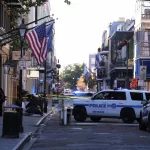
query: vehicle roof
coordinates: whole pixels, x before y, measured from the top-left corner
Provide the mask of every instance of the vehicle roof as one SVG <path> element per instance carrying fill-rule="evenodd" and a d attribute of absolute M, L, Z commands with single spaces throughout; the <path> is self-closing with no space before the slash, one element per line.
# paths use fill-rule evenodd
<path fill-rule="evenodd" d="M 147 92 L 148 93 L 149 92 L 150 94 L 150 91 L 142 90 L 135 90 L 123 89 L 118 89 L 116 90 L 112 89 L 109 89 L 105 90 L 102 91 L 122 91 L 135 92 Z M 100 91 L 99 90 L 99 92 L 100 92 Z"/>

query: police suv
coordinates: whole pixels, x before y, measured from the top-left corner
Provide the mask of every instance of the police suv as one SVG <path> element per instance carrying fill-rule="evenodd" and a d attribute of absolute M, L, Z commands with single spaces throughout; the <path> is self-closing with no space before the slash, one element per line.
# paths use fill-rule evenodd
<path fill-rule="evenodd" d="M 95 94 L 90 98 L 84 99 L 74 99 L 73 102 L 74 105 L 73 112 L 74 119 L 79 122 L 81 122 L 85 121 L 87 117 L 91 117 L 89 118 L 93 121 L 98 121 L 102 118 L 110 118 L 108 117 L 114 118 L 118 118 L 122 119 L 124 123 L 132 123 L 136 120 L 139 121 L 140 115 L 140 110 L 142 107 L 141 101 L 147 100 L 146 99 L 146 94 L 144 93 L 149 93 L 148 91 L 134 90 L 103 90 L 105 91 L 101 91 Z"/>

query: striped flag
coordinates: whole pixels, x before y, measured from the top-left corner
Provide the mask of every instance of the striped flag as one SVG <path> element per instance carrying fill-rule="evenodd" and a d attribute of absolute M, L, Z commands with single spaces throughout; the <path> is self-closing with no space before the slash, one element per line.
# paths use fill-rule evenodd
<path fill-rule="evenodd" d="M 87 82 L 89 78 L 91 75 L 90 71 L 89 70 L 85 64 L 84 66 L 84 73 L 83 73 L 85 81 Z"/>
<path fill-rule="evenodd" d="M 38 64 L 40 64 L 46 59 L 47 55 L 47 43 L 46 28 L 46 22 L 45 22 L 40 25 L 34 28 L 34 29 L 30 31 L 26 34 L 26 38 L 28 42 L 30 49 L 31 47 L 32 53 L 33 53 Z"/>
<path fill-rule="evenodd" d="M 104 60 L 103 56 L 99 53 L 95 55 L 95 67 L 98 68 L 103 65 L 104 61 Z"/>

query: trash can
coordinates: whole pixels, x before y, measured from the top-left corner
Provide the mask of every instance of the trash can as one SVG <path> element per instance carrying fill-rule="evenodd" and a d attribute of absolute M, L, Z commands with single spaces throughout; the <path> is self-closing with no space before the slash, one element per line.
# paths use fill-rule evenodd
<path fill-rule="evenodd" d="M 2 137 L 6 136 L 9 137 L 14 137 L 19 138 L 20 124 L 20 117 L 21 119 L 20 115 L 21 115 L 19 110 L 23 109 L 22 108 L 16 105 L 12 104 L 4 107 L 3 118 L 2 134 Z"/>

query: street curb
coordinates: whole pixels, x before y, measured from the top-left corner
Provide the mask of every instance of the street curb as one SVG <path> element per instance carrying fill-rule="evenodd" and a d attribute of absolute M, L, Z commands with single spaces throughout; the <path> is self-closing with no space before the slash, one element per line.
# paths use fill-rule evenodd
<path fill-rule="evenodd" d="M 30 132 L 26 134 L 21 140 L 12 150 L 21 150 L 26 143 L 30 141 L 33 134 L 34 133 Z M 54 111 L 52 110 L 49 112 L 39 120 L 35 126 L 39 127 L 42 122 Z M 35 130 L 35 132 L 36 132 L 36 131 Z"/>
<path fill-rule="evenodd" d="M 29 141 L 30 141 L 32 134 L 32 132 L 30 132 L 24 136 L 21 140 L 12 150 L 21 150 L 25 144 Z"/>
<path fill-rule="evenodd" d="M 50 114 L 54 111 L 52 110 L 44 116 L 37 122 L 36 126 L 39 126 Z"/>

